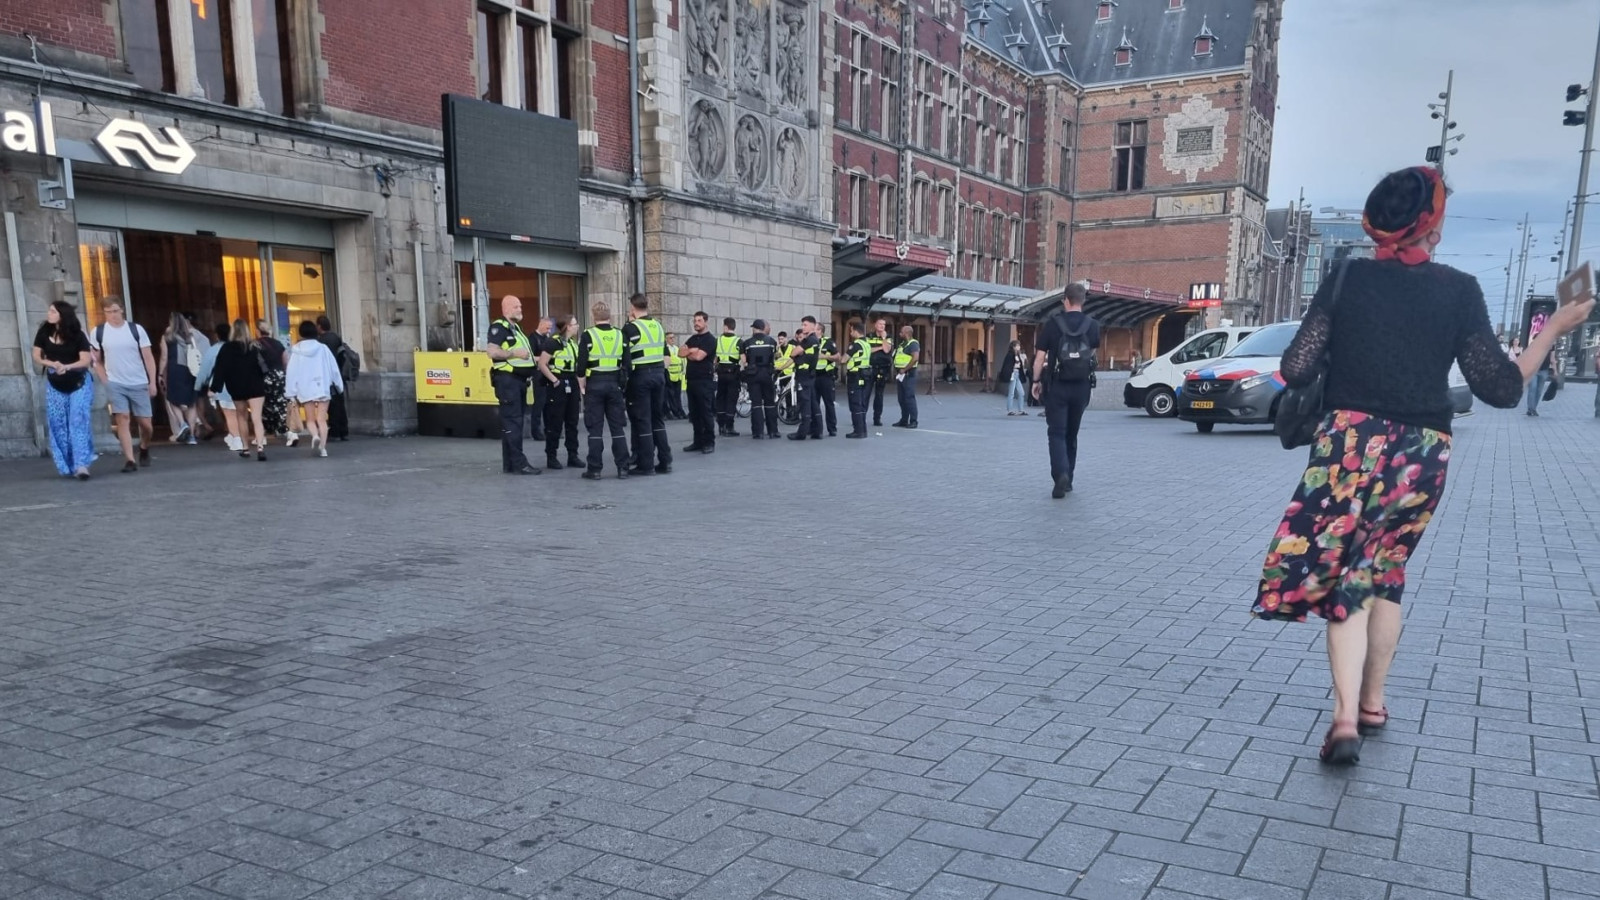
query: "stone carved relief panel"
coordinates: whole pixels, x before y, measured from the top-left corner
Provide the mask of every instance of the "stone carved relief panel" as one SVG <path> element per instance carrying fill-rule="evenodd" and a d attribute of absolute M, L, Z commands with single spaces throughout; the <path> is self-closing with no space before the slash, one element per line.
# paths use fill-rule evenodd
<path fill-rule="evenodd" d="M 715 78 L 725 77 L 726 71 L 724 61 L 727 55 L 727 13 L 726 0 L 685 0 L 686 19 L 683 25 L 688 46 L 687 69 L 693 75 L 703 75 Z"/>
<path fill-rule="evenodd" d="M 727 151 L 727 136 L 725 120 L 721 111 L 709 101 L 702 99 L 693 105 L 688 120 L 688 147 L 691 166 L 696 176 L 703 180 L 713 181 L 724 177 Z"/>
<path fill-rule="evenodd" d="M 799 131 L 793 128 L 785 128 L 776 142 L 776 153 L 775 178 L 778 189 L 789 199 L 800 199 L 804 196 L 808 171 L 807 152 L 805 142 Z"/>
<path fill-rule="evenodd" d="M 816 78 L 821 50 L 816 39 L 817 5 L 806 0 L 681 0 L 680 34 L 687 59 L 685 85 L 689 110 L 684 141 L 692 187 L 703 195 L 744 204 L 781 207 L 792 214 L 821 201 L 816 150 L 822 145 Z"/>
<path fill-rule="evenodd" d="M 741 185 L 748 190 L 757 190 L 764 186 L 767 180 L 769 157 L 765 127 L 755 116 L 747 114 L 740 118 L 736 127 L 734 167 L 736 177 Z"/>
<path fill-rule="evenodd" d="M 770 0 L 734 0 L 735 15 L 733 81 L 738 89 L 760 94 L 769 71 L 771 31 Z"/>

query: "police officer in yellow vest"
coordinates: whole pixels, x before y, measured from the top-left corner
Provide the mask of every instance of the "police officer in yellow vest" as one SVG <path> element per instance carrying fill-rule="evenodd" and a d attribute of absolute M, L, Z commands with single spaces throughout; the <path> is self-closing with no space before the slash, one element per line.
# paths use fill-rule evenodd
<path fill-rule="evenodd" d="M 547 469 L 563 469 L 558 457 L 562 434 L 566 437 L 566 467 L 578 468 L 581 464 L 578 453 L 578 426 L 581 416 L 582 395 L 579 386 L 577 366 L 579 330 L 576 318 L 568 316 L 553 339 L 555 349 L 550 357 L 549 370 L 557 380 L 549 389 L 549 395 L 545 408 L 545 445 L 547 456 Z"/>
<path fill-rule="evenodd" d="M 845 363 L 849 409 L 851 415 L 852 431 L 845 436 L 854 440 L 868 437 L 867 424 L 867 411 L 870 397 L 876 377 L 874 373 L 871 358 L 874 352 L 874 344 L 863 336 L 863 326 L 860 320 L 851 320 L 847 326 L 850 342 Z"/>
<path fill-rule="evenodd" d="M 730 317 L 723 320 L 723 332 L 717 339 L 715 352 L 716 372 L 716 398 L 715 403 L 717 428 L 719 436 L 738 436 L 735 426 L 740 385 L 740 369 L 741 341 L 736 332 L 736 320 Z"/>
<path fill-rule="evenodd" d="M 812 438 L 821 439 L 823 423 L 825 419 L 827 436 L 837 436 L 836 390 L 836 374 L 839 362 L 843 359 L 834 340 L 822 334 L 819 326 L 815 378 L 812 429 Z"/>
<path fill-rule="evenodd" d="M 582 477 L 591 480 L 602 479 L 606 426 L 610 428 L 613 460 L 617 467 L 619 479 L 627 479 L 631 462 L 626 432 L 627 418 L 623 386 L 629 363 L 622 331 L 612 326 L 609 305 L 597 301 L 591 308 L 591 319 L 595 324 L 584 332 L 579 342 L 577 368 L 583 400 L 584 420 L 588 438 L 587 465 Z"/>
<path fill-rule="evenodd" d="M 683 392 L 685 388 L 686 360 L 680 356 L 677 335 L 669 332 L 666 336 L 667 356 L 665 360 L 666 376 L 665 402 L 666 406 L 666 418 L 676 420 L 687 418 L 683 405 Z"/>
<path fill-rule="evenodd" d="M 502 448 L 502 471 L 506 474 L 538 475 L 543 471 L 530 465 L 523 451 L 523 440 L 529 380 L 537 370 L 537 356 L 528 335 L 521 330 L 522 303 L 515 295 L 507 295 L 501 301 L 502 317 L 493 321 L 488 331 L 486 351 L 491 361 L 491 382 L 499 407 Z"/>
<path fill-rule="evenodd" d="M 666 393 L 665 361 L 666 355 L 666 337 L 661 324 L 648 315 L 649 301 L 643 294 L 634 294 L 630 300 L 629 321 L 622 330 L 629 361 L 629 369 L 626 393 L 633 445 L 633 463 L 629 474 L 638 475 L 667 474 L 671 472 L 672 454 L 665 425 Z"/>
<path fill-rule="evenodd" d="M 912 326 L 906 325 L 900 329 L 900 341 L 894 345 L 892 363 L 897 383 L 897 398 L 900 411 L 900 421 L 892 423 L 893 427 L 913 429 L 918 428 L 917 403 L 915 392 L 920 355 L 920 343 L 914 338 Z"/>

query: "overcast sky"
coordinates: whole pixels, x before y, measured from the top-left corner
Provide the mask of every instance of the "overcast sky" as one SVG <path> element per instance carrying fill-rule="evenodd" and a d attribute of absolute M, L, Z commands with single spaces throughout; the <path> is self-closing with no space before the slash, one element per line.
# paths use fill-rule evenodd
<path fill-rule="evenodd" d="M 1311 207 L 1360 208 L 1373 184 L 1387 171 L 1422 162 L 1425 149 L 1439 140 L 1439 122 L 1430 118 L 1427 106 L 1444 90 L 1448 71 L 1455 69 L 1451 118 L 1458 123 L 1460 153 L 1446 160 L 1446 177 L 1453 190 L 1440 260 L 1478 276 L 1496 322 L 1507 282 L 1504 271 L 1507 250 L 1519 247 L 1518 221 L 1529 212 L 1538 255 L 1530 256 L 1529 277 L 1540 293 L 1553 292 L 1554 256 L 1565 203 L 1575 195 L 1583 128 L 1561 125 L 1566 85 L 1591 80 L 1600 15 L 1599 0 L 1286 0 L 1282 32 L 1279 95 L 1270 190 L 1272 207 L 1294 203 L 1302 188 Z M 1600 216 L 1592 205 L 1585 219 L 1585 256 L 1600 263 Z M 1589 190 L 1600 191 L 1600 159 L 1595 160 Z"/>

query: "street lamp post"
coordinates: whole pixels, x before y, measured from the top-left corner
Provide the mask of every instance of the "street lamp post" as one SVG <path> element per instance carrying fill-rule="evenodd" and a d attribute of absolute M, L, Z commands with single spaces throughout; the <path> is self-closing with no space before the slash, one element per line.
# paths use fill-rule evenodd
<path fill-rule="evenodd" d="M 1440 103 L 1428 103 L 1433 118 L 1441 121 L 1441 138 L 1437 147 L 1428 149 L 1427 161 L 1434 163 L 1442 179 L 1444 174 L 1446 157 L 1457 153 L 1459 149 L 1449 147 L 1450 142 L 1464 139 L 1464 134 L 1450 135 L 1451 130 L 1458 124 L 1450 119 L 1450 114 L 1453 91 L 1453 69 L 1448 72 L 1446 89 L 1438 95 Z"/>

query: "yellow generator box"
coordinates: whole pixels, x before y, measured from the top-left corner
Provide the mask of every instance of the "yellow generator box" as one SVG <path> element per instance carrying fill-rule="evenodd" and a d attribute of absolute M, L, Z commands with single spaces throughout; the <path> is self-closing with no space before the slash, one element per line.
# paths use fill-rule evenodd
<path fill-rule="evenodd" d="M 496 405 L 497 401 L 490 381 L 491 362 L 486 353 L 473 351 L 431 352 L 418 351 L 413 354 L 417 403 L 434 403 L 480 405 Z"/>

